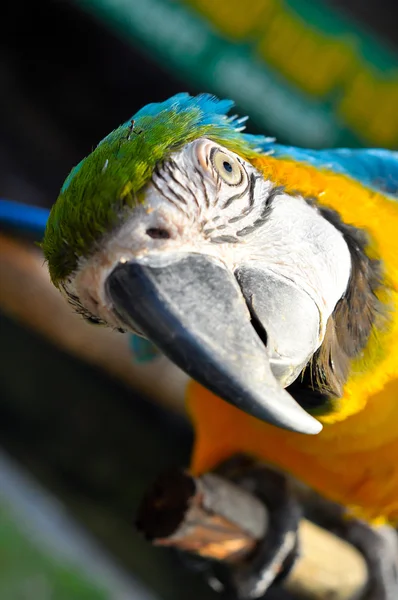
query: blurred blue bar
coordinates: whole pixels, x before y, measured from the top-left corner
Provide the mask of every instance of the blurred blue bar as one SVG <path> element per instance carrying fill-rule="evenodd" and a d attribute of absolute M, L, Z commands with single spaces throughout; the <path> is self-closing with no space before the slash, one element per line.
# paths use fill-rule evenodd
<path fill-rule="evenodd" d="M 24 231 L 29 232 L 43 236 L 50 211 L 46 208 L 28 205 L 14 201 L 4 199 L 0 199 L 0 225 L 4 225 L 19 229 Z"/>

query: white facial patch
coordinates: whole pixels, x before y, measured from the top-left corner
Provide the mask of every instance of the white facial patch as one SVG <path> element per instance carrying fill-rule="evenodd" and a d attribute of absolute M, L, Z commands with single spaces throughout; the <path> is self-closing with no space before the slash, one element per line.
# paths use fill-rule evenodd
<path fill-rule="evenodd" d="M 342 233 L 321 215 L 315 206 L 311 206 L 302 198 L 281 194 L 275 198 L 269 218 L 261 230 L 254 232 L 247 244 L 250 249 L 250 261 L 261 261 L 266 269 L 290 281 L 308 293 L 318 307 L 321 319 L 320 343 L 323 340 L 326 324 L 336 305 L 347 289 L 351 271 L 351 255 Z"/>
<path fill-rule="evenodd" d="M 308 204 L 303 198 L 290 196 L 279 189 L 243 158 L 209 139 L 201 138 L 190 143 L 172 154 L 156 167 L 151 180 L 142 191 L 143 201 L 133 208 L 122 226 L 106 235 L 100 242 L 96 251 L 88 258 L 82 258 L 74 275 L 64 284 L 67 291 L 77 297 L 86 310 L 113 326 L 121 326 L 107 299 L 105 285 L 107 276 L 118 263 L 162 253 L 177 252 L 206 254 L 218 259 L 232 271 L 245 264 L 253 262 L 308 293 L 318 308 L 320 316 L 319 346 L 324 336 L 327 320 L 347 288 L 351 270 L 350 253 L 342 234 L 320 214 L 316 207 Z"/>

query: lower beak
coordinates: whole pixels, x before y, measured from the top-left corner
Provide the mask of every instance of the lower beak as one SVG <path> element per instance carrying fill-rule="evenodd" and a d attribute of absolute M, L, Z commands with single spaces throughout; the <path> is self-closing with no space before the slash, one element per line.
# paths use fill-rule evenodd
<path fill-rule="evenodd" d="M 175 363 L 189 375 L 222 398 L 250 415 L 277 426 L 300 433 L 317 434 L 322 428 L 321 424 L 308 414 L 279 384 L 272 373 L 266 346 L 262 343 L 251 323 L 250 313 L 234 275 L 212 257 L 192 253 L 183 255 L 160 255 L 119 264 L 110 274 L 106 283 L 108 295 L 119 318 L 131 329 L 139 329 Z"/>

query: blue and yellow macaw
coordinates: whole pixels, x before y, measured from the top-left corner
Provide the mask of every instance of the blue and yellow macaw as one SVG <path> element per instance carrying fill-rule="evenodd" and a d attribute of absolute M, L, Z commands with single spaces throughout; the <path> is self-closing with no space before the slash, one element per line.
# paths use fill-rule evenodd
<path fill-rule="evenodd" d="M 54 284 L 82 317 L 146 337 L 193 378 L 186 395 L 196 434 L 191 470 L 200 475 L 235 453 L 244 452 L 259 458 L 302 481 L 328 499 L 347 507 L 351 513 L 369 521 L 398 522 L 398 153 L 379 149 L 308 150 L 279 145 L 269 138 L 242 133 L 244 119 L 226 116 L 234 103 L 207 95 L 179 94 L 162 103 L 148 105 L 101 141 L 94 151 L 71 171 L 51 212 L 42 246 Z"/>

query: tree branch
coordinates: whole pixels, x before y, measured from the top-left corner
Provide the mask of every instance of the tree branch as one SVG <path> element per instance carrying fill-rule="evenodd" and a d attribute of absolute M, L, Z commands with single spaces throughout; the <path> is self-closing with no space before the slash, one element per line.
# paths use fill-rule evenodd
<path fill-rule="evenodd" d="M 137 527 L 153 544 L 172 547 L 217 561 L 237 565 L 252 555 L 259 540 L 266 536 L 269 525 L 267 508 L 260 500 L 237 485 L 217 475 L 209 473 L 195 479 L 187 473 L 173 472 L 161 476 L 143 499 L 137 519 Z M 361 554 L 349 544 L 331 533 L 304 519 L 302 519 L 299 530 L 301 552 L 292 570 L 283 583 L 284 587 L 300 600 L 352 600 L 361 598 L 367 586 L 368 578 L 366 563 Z"/>

